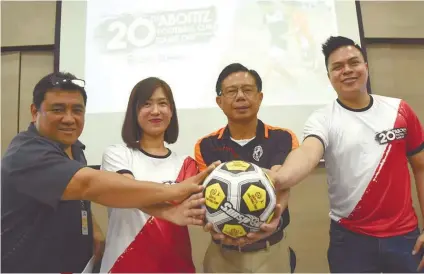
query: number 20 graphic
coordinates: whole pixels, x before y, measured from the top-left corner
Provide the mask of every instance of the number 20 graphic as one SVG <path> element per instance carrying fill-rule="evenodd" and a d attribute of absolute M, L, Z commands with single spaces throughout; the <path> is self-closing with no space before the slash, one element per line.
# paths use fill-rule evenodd
<path fill-rule="evenodd" d="M 389 131 L 383 132 L 382 132 L 377 135 L 380 143 L 383 144 L 387 143 L 391 141 L 395 140 L 396 136 L 394 132 L 390 130 Z"/>
<path fill-rule="evenodd" d="M 114 33 L 111 39 L 107 44 L 107 49 L 112 50 L 119 50 L 124 49 L 128 47 L 128 43 L 136 47 L 144 47 L 150 44 L 155 40 L 156 34 L 156 29 L 154 24 L 149 20 L 142 18 L 138 18 L 134 20 L 134 21 L 127 25 L 123 22 L 119 21 L 114 21 L 110 23 L 107 29 L 109 32 Z M 143 27 L 147 29 L 147 33 L 146 37 L 141 38 L 136 35 L 137 30 L 139 27 Z"/>

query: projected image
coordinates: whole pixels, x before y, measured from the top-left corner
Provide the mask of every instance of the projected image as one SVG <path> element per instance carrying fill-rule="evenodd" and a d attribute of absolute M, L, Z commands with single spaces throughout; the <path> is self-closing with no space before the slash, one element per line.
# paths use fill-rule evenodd
<path fill-rule="evenodd" d="M 154 76 L 162 78 L 169 83 L 173 91 L 178 108 L 202 108 L 215 107 L 215 83 L 219 73 L 225 66 L 233 62 L 238 62 L 258 71 L 263 80 L 264 105 L 306 105 L 327 103 L 336 96 L 327 79 L 324 62 L 321 52 L 321 44 L 328 36 L 337 34 L 337 27 L 333 1 L 221 0 L 183 0 L 179 1 L 167 0 L 158 1 L 136 0 L 132 1 L 90 0 L 87 5 L 86 62 L 86 81 L 90 99 L 99 103 L 88 105 L 87 112 L 120 112 L 125 111 L 129 94 L 134 84 L 145 77 Z"/>

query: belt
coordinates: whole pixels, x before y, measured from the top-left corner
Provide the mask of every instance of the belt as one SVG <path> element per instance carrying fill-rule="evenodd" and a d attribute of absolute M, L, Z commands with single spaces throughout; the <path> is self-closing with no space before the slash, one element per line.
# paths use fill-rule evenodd
<path fill-rule="evenodd" d="M 219 240 L 217 240 L 213 239 L 213 242 L 219 245 L 223 248 L 230 250 L 235 250 L 241 252 L 252 252 L 262 250 L 270 247 L 271 246 L 276 244 L 281 241 L 284 237 L 284 230 L 280 230 L 278 231 L 277 231 L 267 238 L 258 241 L 248 245 L 246 245 L 242 247 L 231 245 L 227 245 L 221 244 Z"/>

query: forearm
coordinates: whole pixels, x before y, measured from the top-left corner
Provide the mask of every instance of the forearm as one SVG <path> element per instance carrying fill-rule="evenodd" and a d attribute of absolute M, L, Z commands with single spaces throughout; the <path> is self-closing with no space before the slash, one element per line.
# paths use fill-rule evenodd
<path fill-rule="evenodd" d="M 281 167 L 277 172 L 278 182 L 284 182 L 276 187 L 282 189 L 288 189 L 302 181 L 317 165 L 322 156 L 317 153 L 311 153 L 305 147 L 301 146 L 290 153 L 284 163 Z"/>
<path fill-rule="evenodd" d="M 161 203 L 152 206 L 144 207 L 140 208 L 140 210 L 147 214 L 151 216 L 154 216 L 161 219 L 167 220 L 169 221 L 170 220 L 168 212 L 171 206 L 174 206 L 167 203 Z"/>
<path fill-rule="evenodd" d="M 83 183 L 82 195 L 83 199 L 92 201 L 109 207 L 122 208 L 138 208 L 145 207 L 164 202 L 172 199 L 169 191 L 165 191 L 168 186 L 152 182 L 134 180 L 113 172 L 103 171 L 97 171 L 93 172 L 89 171 L 82 174 L 81 175 Z M 77 174 L 84 171 L 80 170 Z"/>
<path fill-rule="evenodd" d="M 418 198 L 420 206 L 421 212 L 423 218 L 424 220 L 424 170 L 422 170 L 414 173 L 415 180 Z"/>

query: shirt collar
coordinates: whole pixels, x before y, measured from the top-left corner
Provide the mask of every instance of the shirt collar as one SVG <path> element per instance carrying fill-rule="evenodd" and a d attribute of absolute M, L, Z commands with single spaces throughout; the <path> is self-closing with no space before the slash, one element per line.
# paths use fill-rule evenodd
<path fill-rule="evenodd" d="M 258 121 L 256 131 L 256 137 L 259 137 L 268 138 L 268 128 L 259 118 Z M 219 136 L 218 134 L 218 139 L 229 139 L 231 138 L 230 131 L 228 125 L 222 130 L 221 129 Z"/>
<path fill-rule="evenodd" d="M 31 122 L 28 128 L 28 132 L 31 134 L 35 135 L 40 136 L 42 137 L 39 133 L 35 126 L 34 122 Z M 76 146 L 82 149 L 83 150 L 85 149 L 85 145 L 81 142 L 78 140 L 72 145 L 75 146 Z M 64 146 L 63 144 L 52 140 L 45 137 L 43 137 L 54 143 L 57 144 L 63 149 L 65 148 L 65 144 Z"/>

